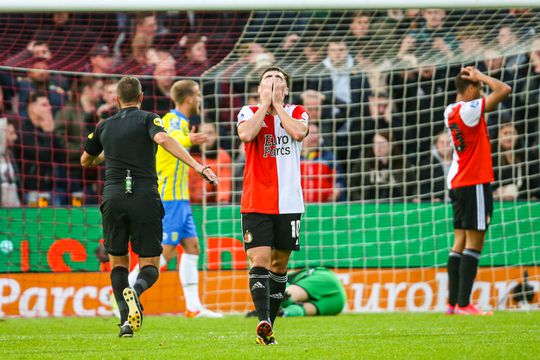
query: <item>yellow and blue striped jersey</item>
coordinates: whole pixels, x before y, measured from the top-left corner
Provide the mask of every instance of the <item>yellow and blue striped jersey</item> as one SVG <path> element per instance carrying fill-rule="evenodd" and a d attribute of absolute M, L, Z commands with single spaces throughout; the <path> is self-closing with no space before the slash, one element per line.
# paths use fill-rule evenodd
<path fill-rule="evenodd" d="M 162 201 L 183 200 L 189 200 L 188 179 L 189 167 L 181 161 L 177 159 L 164 149 L 158 146 L 156 157 L 156 167 L 158 178 L 158 187 Z M 188 150 L 192 145 L 189 136 L 190 130 L 189 119 L 179 111 L 173 109 L 162 118 L 163 122 L 163 126 L 167 131 L 169 135 L 178 140 L 180 144 Z"/>

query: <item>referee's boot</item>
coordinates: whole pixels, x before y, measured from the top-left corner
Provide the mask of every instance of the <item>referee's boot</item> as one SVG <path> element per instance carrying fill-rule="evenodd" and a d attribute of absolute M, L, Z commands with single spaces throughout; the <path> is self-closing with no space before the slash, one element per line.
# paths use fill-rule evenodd
<path fill-rule="evenodd" d="M 136 292 L 132 287 L 128 287 L 123 290 L 123 297 L 127 304 L 128 308 L 128 321 L 130 326 L 133 331 L 139 331 L 142 326 L 143 316 L 142 308 Z"/>
<path fill-rule="evenodd" d="M 120 326 L 120 331 L 118 336 L 123 338 L 126 337 L 133 337 L 133 331 L 128 321 L 127 321 L 122 325 L 123 324 L 118 324 L 119 328 Z"/>

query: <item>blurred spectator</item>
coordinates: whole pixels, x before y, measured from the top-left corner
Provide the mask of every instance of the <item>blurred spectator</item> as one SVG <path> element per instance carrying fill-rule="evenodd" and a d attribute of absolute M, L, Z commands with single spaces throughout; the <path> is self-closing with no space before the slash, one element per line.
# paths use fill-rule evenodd
<path fill-rule="evenodd" d="M 363 72 L 354 70 L 355 61 L 349 53 L 347 45 L 344 41 L 330 41 L 327 48 L 327 58 L 318 66 L 313 69 L 307 88 L 316 90 L 325 95 L 332 105 L 332 116 L 334 120 L 331 129 L 335 136 L 335 142 L 327 145 L 338 148 L 336 155 L 341 160 L 349 159 L 357 157 L 359 153 L 360 137 L 356 134 L 351 134 L 351 129 L 357 128 L 361 116 L 366 116 L 370 113 L 368 107 L 370 92 L 370 87 L 367 77 Z"/>
<path fill-rule="evenodd" d="M 0 207 L 17 207 L 21 206 L 21 203 L 19 195 L 20 187 L 20 178 L 19 169 L 15 161 L 12 151 L 18 138 L 14 122 L 0 116 Z"/>
<path fill-rule="evenodd" d="M 392 127 L 392 101 L 389 99 L 387 94 L 382 92 L 378 92 L 369 97 L 369 118 L 363 119 L 366 124 L 363 129 L 368 132 L 374 130 L 381 130 L 388 129 Z M 373 135 L 373 133 L 370 133 L 370 139 Z"/>
<path fill-rule="evenodd" d="M 368 68 L 372 63 L 372 50 L 373 36 L 372 32 L 370 30 L 370 26 L 372 14 L 364 11 L 358 11 L 353 14 L 351 23 L 349 27 L 349 31 L 346 36 L 349 49 L 351 49 L 351 54 L 362 69 Z"/>
<path fill-rule="evenodd" d="M 200 132 L 204 133 L 207 137 L 205 142 L 197 147 L 192 147 L 191 152 L 192 156 L 197 160 L 211 167 L 219 178 L 219 185 L 213 185 L 206 182 L 191 169 L 189 176 L 189 185 L 190 201 L 193 203 L 211 203 L 226 204 L 231 202 L 232 188 L 232 160 L 228 152 L 218 146 L 218 136 L 215 125 L 211 123 L 202 123 L 199 128 Z"/>
<path fill-rule="evenodd" d="M 246 100 L 242 103 L 244 103 L 248 106 L 256 106 L 260 104 L 260 97 L 258 91 L 258 85 L 251 85 L 246 93 Z"/>
<path fill-rule="evenodd" d="M 392 9 L 387 11 L 387 16 L 386 20 L 392 25 L 390 29 L 394 29 L 400 33 L 400 34 L 411 30 L 416 30 L 420 28 L 424 25 L 425 21 L 423 17 L 420 9 L 416 8 L 404 9 L 406 10 L 398 9 Z"/>
<path fill-rule="evenodd" d="M 104 102 L 97 108 L 96 113 L 100 121 L 113 115 L 117 112 L 118 108 L 117 98 L 117 89 L 118 81 L 115 79 L 108 79 L 103 82 L 103 94 L 102 98 Z"/>
<path fill-rule="evenodd" d="M 386 131 L 379 131 L 374 135 L 372 147 L 367 152 L 367 154 L 353 165 L 351 176 L 351 200 L 376 200 L 381 201 L 402 200 L 406 200 L 408 196 L 413 195 L 413 190 L 415 177 L 413 168 L 409 166 L 406 160 L 401 154 L 398 147 L 394 145 L 390 134 Z"/>
<path fill-rule="evenodd" d="M 157 18 L 154 12 L 137 12 L 135 16 L 133 33 L 126 35 L 125 31 L 125 27 L 121 27 L 121 31 L 116 41 L 115 48 L 115 57 L 124 58 L 129 58 L 130 54 L 132 54 L 132 49 L 135 37 L 138 37 L 144 39 L 144 43 L 149 44 L 149 47 L 153 45 L 158 28 Z M 140 40 L 141 43 L 143 40 Z"/>
<path fill-rule="evenodd" d="M 450 31 L 451 28 L 445 28 L 444 24 L 446 16 L 446 11 L 443 9 L 423 9 L 423 17 L 425 21 L 425 24 L 417 30 L 414 30 L 410 33 L 414 38 L 416 42 L 416 46 L 415 53 L 418 55 L 430 50 L 437 50 L 444 54 L 448 59 L 452 59 L 454 49 L 457 48 L 457 41 L 454 35 Z"/>
<path fill-rule="evenodd" d="M 512 26 L 508 24 L 503 24 L 499 29 L 497 40 L 498 46 L 504 51 L 505 57 L 504 66 L 507 71 L 513 72 L 517 72 L 519 68 L 522 64 L 526 62 L 526 55 L 522 53 L 515 53 L 523 49 L 520 49 L 519 39 Z"/>
<path fill-rule="evenodd" d="M 68 197 L 76 193 L 84 192 L 86 200 L 85 203 L 97 203 L 97 184 L 95 183 L 97 179 L 97 174 L 96 169 L 84 169 L 80 166 L 80 156 L 82 152 L 82 147 L 88 134 L 92 132 L 96 125 L 98 118 L 96 113 L 97 107 L 102 95 L 103 89 L 103 80 L 93 77 L 84 77 L 75 81 L 71 95 L 71 99 L 65 107 L 55 115 L 54 132 L 58 138 L 60 146 L 67 151 L 67 163 L 61 167 L 63 173 L 56 173 L 62 178 L 67 178 L 67 183 L 64 190 Z M 76 196 L 79 202 L 82 196 Z M 94 196 L 93 202 L 89 197 Z M 67 201 L 67 203 L 73 203 L 73 201 Z M 66 198 L 64 198 L 64 203 L 66 203 Z"/>
<path fill-rule="evenodd" d="M 340 176 L 334 156 L 332 152 L 324 150 L 321 146 L 321 140 L 319 136 L 319 130 L 316 124 L 310 122 L 308 135 L 303 141 L 302 146 L 301 163 L 300 163 L 302 187 L 304 200 L 307 202 L 330 202 L 338 200 L 344 187 L 343 179 Z"/>
<path fill-rule="evenodd" d="M 5 66 L 20 67 L 24 67 L 30 59 L 35 58 L 40 58 L 48 60 L 52 59 L 51 58 L 51 52 L 49 46 L 48 40 L 42 35 L 38 35 L 27 44 L 26 48 L 22 50 L 18 53 L 8 58 L 4 63 Z"/>
<path fill-rule="evenodd" d="M 427 52 L 417 66 L 418 59 L 410 54 L 405 56 L 406 60 L 411 62 L 409 66 L 417 65 L 414 68 L 406 68 L 390 73 L 389 80 L 390 97 L 394 99 L 396 112 L 391 121 L 396 123 L 394 137 L 403 142 L 405 154 L 414 165 L 418 166 L 420 158 L 417 154 L 425 155 L 429 152 L 432 144 L 431 139 L 444 128 L 442 121 L 433 121 L 433 119 L 442 119 L 444 114 L 444 102 L 447 95 L 447 74 L 449 69 L 443 66 L 435 67 L 436 55 L 432 52 Z"/>
<path fill-rule="evenodd" d="M 254 83 L 258 78 L 255 69 L 262 67 L 267 66 L 270 61 L 272 65 L 275 61 L 273 54 L 269 52 L 266 48 L 259 44 L 254 42 L 252 43 L 246 43 L 238 46 L 238 60 L 230 64 L 222 73 L 222 77 L 227 77 L 239 79 L 245 79 L 251 76 L 253 77 Z M 241 83 L 242 88 L 236 93 L 242 93 L 244 90 L 244 80 Z"/>
<path fill-rule="evenodd" d="M 118 66 L 114 69 L 113 73 L 137 75 L 150 75 L 153 71 L 153 66 L 148 63 L 148 58 L 147 54 L 152 46 L 152 39 L 142 34 L 134 35 L 131 45 L 131 51 L 129 56 L 125 57 Z"/>
<path fill-rule="evenodd" d="M 446 182 L 446 178 L 448 174 L 452 160 L 453 149 L 451 141 L 446 131 L 442 131 L 435 137 L 430 155 L 422 161 L 419 172 L 419 190 L 418 199 L 426 201 L 447 201 L 449 200 Z"/>
<path fill-rule="evenodd" d="M 478 65 L 479 70 L 508 84 L 514 88 L 515 86 L 513 75 L 504 68 L 504 57 L 501 51 L 497 48 L 489 48 L 484 51 L 484 61 Z M 502 122 L 510 120 L 515 94 L 512 94 L 499 104 L 498 111 L 490 114 L 486 117 L 490 138 L 496 138 L 499 124 Z"/>
<path fill-rule="evenodd" d="M 112 55 L 110 49 L 107 45 L 101 43 L 99 44 L 95 44 L 91 49 L 89 53 L 89 62 L 85 66 L 84 71 L 88 73 L 101 74 L 106 74 L 111 73 L 113 64 L 113 60 Z"/>
<path fill-rule="evenodd" d="M 517 128 L 525 138 L 526 145 L 530 147 L 538 146 L 540 142 L 539 126 L 540 124 L 540 35 L 531 41 L 529 56 L 529 63 L 527 67 L 527 71 L 523 78 L 527 80 L 519 96 L 520 103 L 524 105 L 525 112 L 523 112 L 524 124 L 525 126 L 521 129 Z"/>
<path fill-rule="evenodd" d="M 332 146 L 334 135 L 332 131 L 332 106 L 325 104 L 326 96 L 320 92 L 315 90 L 304 90 L 301 95 L 301 102 L 309 116 L 310 123 L 317 125 L 318 131 L 321 135 L 322 144 L 325 146 Z"/>
<path fill-rule="evenodd" d="M 533 150 L 528 150 L 521 145 L 518 136 L 518 131 L 511 123 L 507 123 L 500 126 L 497 140 L 494 144 L 492 153 L 495 178 L 493 185 L 494 191 L 493 193 L 494 199 L 505 201 L 540 199 L 540 169 L 537 149 Z"/>
<path fill-rule="evenodd" d="M 142 104 L 142 108 L 148 111 L 155 112 L 159 114 L 164 114 L 174 107 L 174 105 L 170 97 L 170 89 L 173 83 L 175 75 L 175 59 L 167 52 L 160 51 L 156 53 L 157 61 L 153 73 L 154 76 L 151 81 L 143 81 L 143 89 L 144 95 Z"/>
<path fill-rule="evenodd" d="M 483 33 L 484 30 L 479 26 L 475 25 L 468 25 L 459 30 L 457 37 L 459 41 L 459 49 L 463 57 L 467 60 L 476 61 L 480 59 L 482 55 L 484 48 L 482 41 Z"/>
<path fill-rule="evenodd" d="M 27 77 L 22 77 L 17 79 L 16 89 L 18 96 L 18 111 L 21 116 L 27 117 L 28 102 L 31 93 L 36 92 L 42 92 L 47 96 L 53 112 L 56 113 L 65 103 L 67 99 L 66 90 L 68 86 L 67 80 L 62 76 L 57 74 L 53 75 L 49 72 L 49 65 L 47 60 L 43 58 L 32 58 L 29 64 L 29 68 L 27 72 Z"/>
<path fill-rule="evenodd" d="M 52 107 L 46 94 L 42 92 L 35 92 L 30 95 L 27 112 L 29 116 L 21 119 L 21 129 L 19 143 L 15 150 L 16 158 L 19 162 L 19 169 L 21 169 L 21 183 L 23 194 L 23 198 L 26 204 L 32 206 L 47 206 L 53 202 L 52 193 L 55 184 L 54 171 L 54 162 L 63 162 L 59 140 L 53 133 L 54 127 L 54 123 L 52 111 Z"/>
<path fill-rule="evenodd" d="M 206 36 L 202 36 L 199 34 L 190 34 L 185 36 L 180 40 L 181 47 L 175 51 L 178 52 L 173 56 L 178 59 L 177 65 L 177 74 L 180 76 L 184 76 L 188 77 L 193 76 L 199 76 L 210 67 L 210 64 L 207 55 L 206 43 L 207 39 Z"/>

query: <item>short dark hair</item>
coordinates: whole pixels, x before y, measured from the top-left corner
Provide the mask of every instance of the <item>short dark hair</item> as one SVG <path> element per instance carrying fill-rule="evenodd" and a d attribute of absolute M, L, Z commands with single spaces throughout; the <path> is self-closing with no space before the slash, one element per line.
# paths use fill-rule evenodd
<path fill-rule="evenodd" d="M 183 104 L 186 98 L 187 97 L 195 95 L 195 87 L 198 86 L 198 83 L 192 80 L 179 80 L 174 83 L 171 88 L 170 94 L 172 99 L 175 104 Z"/>
<path fill-rule="evenodd" d="M 136 25 L 142 25 L 145 19 L 149 17 L 154 17 L 157 15 L 153 12 L 151 11 L 148 11 L 144 12 L 140 12 L 136 14 L 135 19 Z"/>
<path fill-rule="evenodd" d="M 267 68 L 261 73 L 259 80 L 259 84 L 261 82 L 264 76 L 267 72 L 273 71 L 277 71 L 283 74 L 285 78 L 285 81 L 288 87 L 289 81 L 289 76 L 281 67 L 277 66 L 271 66 Z"/>
<path fill-rule="evenodd" d="M 136 78 L 132 76 L 123 76 L 118 83 L 117 94 L 119 99 L 121 103 L 130 103 L 137 102 L 142 91 L 142 87 L 140 81 Z"/>
<path fill-rule="evenodd" d="M 31 92 L 29 100 L 29 104 L 32 103 L 36 102 L 39 98 L 44 97 L 48 99 L 48 97 L 46 93 L 42 91 L 37 91 L 32 93 Z"/>
<path fill-rule="evenodd" d="M 468 75 L 468 72 L 460 72 L 457 76 L 455 80 L 455 84 L 457 93 L 460 94 L 464 94 L 467 89 L 469 86 L 480 87 L 482 83 L 473 81 L 463 78 L 463 75 Z"/>

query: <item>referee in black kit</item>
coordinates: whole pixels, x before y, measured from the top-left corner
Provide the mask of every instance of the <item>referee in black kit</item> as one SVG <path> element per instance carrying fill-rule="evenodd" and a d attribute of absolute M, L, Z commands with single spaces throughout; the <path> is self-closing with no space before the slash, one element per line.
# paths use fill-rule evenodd
<path fill-rule="evenodd" d="M 167 134 L 158 115 L 140 110 L 140 106 L 143 96 L 141 85 L 137 77 L 125 76 L 118 82 L 117 101 L 120 109 L 118 113 L 98 124 L 94 132 L 89 134 L 81 160 L 82 166 L 96 166 L 106 160 L 105 185 L 103 191 L 103 199 L 100 209 L 102 213 L 105 244 L 111 264 L 111 283 L 121 316 L 119 337 L 130 337 L 142 326 L 142 309 L 138 297 L 155 283 L 159 275 L 159 260 L 162 249 L 162 219 L 164 212 L 157 188 L 156 159 L 155 154 L 159 145 L 192 168 L 209 182 L 218 184 L 217 178 L 211 169 L 198 163 L 189 154 L 178 142 Z M 129 288 L 128 277 L 129 261 L 128 241 L 131 241 L 132 250 L 139 255 L 140 272 L 133 288 Z"/>

